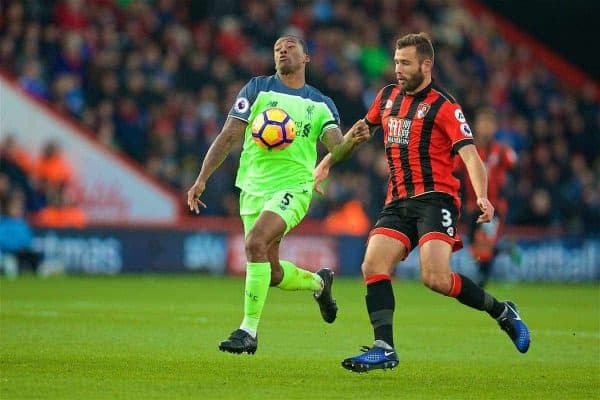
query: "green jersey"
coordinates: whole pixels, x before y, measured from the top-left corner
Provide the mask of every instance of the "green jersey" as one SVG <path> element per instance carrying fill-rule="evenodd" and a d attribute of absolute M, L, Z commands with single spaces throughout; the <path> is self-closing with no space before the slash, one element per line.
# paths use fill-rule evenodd
<path fill-rule="evenodd" d="M 228 116 L 248 122 L 236 182 L 236 186 L 248 193 L 255 195 L 267 195 L 284 189 L 311 190 L 314 181 L 313 174 L 317 157 L 317 142 L 326 130 L 340 126 L 337 110 L 332 100 L 310 85 L 305 85 L 299 89 L 293 89 L 284 85 L 277 75 L 252 78 L 241 90 Z M 287 112 L 297 127 L 295 139 L 289 146 L 279 151 L 269 151 L 256 144 L 252 137 L 251 126 L 257 115 L 269 108 L 280 108 Z"/>

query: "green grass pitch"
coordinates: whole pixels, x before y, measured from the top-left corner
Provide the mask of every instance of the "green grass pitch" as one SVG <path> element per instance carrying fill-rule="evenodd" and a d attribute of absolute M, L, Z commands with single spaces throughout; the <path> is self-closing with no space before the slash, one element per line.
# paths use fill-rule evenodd
<path fill-rule="evenodd" d="M 14 281 L 1 280 L 0 383 L 2 399 L 154 399 L 462 399 L 600 399 L 600 292 L 597 284 L 493 284 L 489 290 L 500 299 L 514 299 L 532 332 L 532 346 L 526 355 L 518 353 L 508 338 L 486 314 L 470 310 L 451 299 L 434 294 L 418 283 L 394 280 L 396 298 L 395 335 L 401 362 L 395 370 L 355 374 L 341 368 L 341 359 L 359 353 L 359 346 L 372 344 L 372 336 L 364 306 L 364 287 L 360 279 L 337 279 L 333 288 L 341 311 L 333 325 L 324 324 L 309 292 L 287 292 L 271 288 L 260 326 L 258 351 L 255 356 L 226 354 L 217 350 L 217 343 L 239 325 L 242 313 L 242 279 L 189 276 L 153 276 L 20 278 Z"/>

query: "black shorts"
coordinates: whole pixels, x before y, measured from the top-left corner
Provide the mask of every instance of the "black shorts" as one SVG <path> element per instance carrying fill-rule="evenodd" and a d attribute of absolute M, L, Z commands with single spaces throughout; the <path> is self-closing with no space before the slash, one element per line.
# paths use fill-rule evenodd
<path fill-rule="evenodd" d="M 456 228 L 459 213 L 451 196 L 440 193 L 431 193 L 411 198 L 393 201 L 385 206 L 381 212 L 375 226 L 369 234 L 369 238 L 376 234 L 382 234 L 400 240 L 407 249 L 407 255 L 415 247 L 433 239 L 443 240 L 451 245 L 454 252 L 464 247 Z"/>

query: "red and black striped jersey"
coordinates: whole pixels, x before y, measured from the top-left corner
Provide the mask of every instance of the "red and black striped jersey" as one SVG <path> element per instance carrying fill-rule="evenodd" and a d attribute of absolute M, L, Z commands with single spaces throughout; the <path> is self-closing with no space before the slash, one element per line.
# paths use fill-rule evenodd
<path fill-rule="evenodd" d="M 452 175 L 453 167 L 453 158 L 460 148 L 468 144 L 473 144 L 472 132 L 460 107 L 449 94 L 433 82 L 421 91 L 412 95 L 406 94 L 399 85 L 388 85 L 380 91 L 368 110 L 365 121 L 372 126 L 381 124 L 389 177 L 388 189 L 385 204 L 395 200 L 408 198 L 430 193 L 446 193 L 453 197 L 458 209 L 460 202 L 458 191 L 460 184 L 458 179 Z"/>

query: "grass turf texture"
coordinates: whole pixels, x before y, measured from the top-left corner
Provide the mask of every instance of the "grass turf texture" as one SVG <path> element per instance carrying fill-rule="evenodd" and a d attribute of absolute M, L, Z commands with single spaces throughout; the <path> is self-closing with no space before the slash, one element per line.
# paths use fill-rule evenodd
<path fill-rule="evenodd" d="M 243 279 L 190 276 L 58 277 L 47 279 L 24 277 L 14 281 L 1 280 L 0 387 L 1 399 L 43 398 L 110 399 L 158 398 L 233 399 L 353 399 L 362 398 L 395 399 L 441 398 L 456 399 L 591 399 L 600 395 L 600 298 L 597 285 L 535 284 L 493 285 L 489 288 L 499 299 L 510 298 L 518 304 L 532 332 L 532 345 L 526 356 L 518 353 L 508 338 L 487 315 L 468 309 L 454 300 L 434 294 L 416 282 L 393 282 L 396 295 L 395 334 L 401 364 L 394 370 L 355 374 L 341 368 L 341 359 L 359 353 L 359 344 L 372 344 L 372 336 L 364 306 L 364 286 L 358 279 L 337 279 L 333 289 L 340 308 L 337 322 L 325 325 L 309 292 L 286 292 L 271 288 L 261 323 L 256 356 L 221 353 L 216 345 L 238 326 L 242 316 Z"/>

